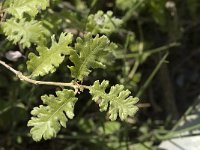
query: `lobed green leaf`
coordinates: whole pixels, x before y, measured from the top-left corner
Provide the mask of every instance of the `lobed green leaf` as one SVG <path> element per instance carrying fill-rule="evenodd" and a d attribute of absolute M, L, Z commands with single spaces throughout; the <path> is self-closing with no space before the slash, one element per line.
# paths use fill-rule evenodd
<path fill-rule="evenodd" d="M 87 33 L 82 39 L 79 37 L 77 38 L 75 46 L 75 50 L 71 51 L 69 59 L 74 63 L 74 66 L 73 66 L 68 67 L 70 68 L 72 77 L 73 77 L 81 81 L 83 81 L 84 77 L 89 76 L 87 75 L 91 72 L 91 68 L 95 69 L 96 68 L 102 68 L 106 66 L 101 62 L 100 63 L 100 58 L 102 57 L 113 49 L 117 48 L 115 47 L 117 46 L 113 43 L 110 43 L 110 42 L 106 36 L 101 36 L 100 38 L 98 34 L 95 38 L 93 38 L 91 33 Z"/>
<path fill-rule="evenodd" d="M 124 86 L 122 85 L 118 85 L 112 86 L 109 93 L 107 93 L 105 92 L 109 84 L 109 81 L 104 80 L 101 84 L 99 81 L 95 81 L 93 85 L 90 89 L 90 94 L 92 95 L 92 99 L 99 104 L 100 110 L 101 111 L 107 111 L 108 109 L 109 117 L 112 120 L 116 120 L 118 115 L 121 120 L 125 120 L 128 116 L 132 116 L 137 112 L 138 108 L 138 107 L 134 105 L 137 103 L 139 99 L 136 97 L 129 96 L 130 93 L 132 93 L 128 90 L 124 90 Z"/>
<path fill-rule="evenodd" d="M 12 18 L 7 20 L 5 21 L 7 22 L 2 23 L 3 32 L 4 32 L 7 37 L 7 38 L 9 41 L 13 41 L 14 44 L 18 43 L 17 42 L 23 46 L 23 48 L 32 46 L 31 45 L 31 43 L 38 44 L 44 43 L 46 40 L 46 36 L 50 35 L 49 34 L 48 30 L 42 26 L 41 22 L 35 20 L 27 21 L 24 18 L 19 20 L 14 18 Z"/>
<path fill-rule="evenodd" d="M 33 116 L 29 122 L 28 121 L 28 126 L 32 126 L 30 132 L 32 136 L 35 141 L 39 141 L 43 138 L 46 140 L 55 137 L 61 128 L 61 126 L 66 127 L 66 123 L 68 120 L 68 118 L 71 119 L 74 117 L 74 106 L 77 100 L 75 96 L 74 91 L 65 89 L 62 91 L 57 91 L 56 93 L 57 97 L 56 97 L 52 95 L 47 96 L 47 95 L 42 96 L 41 98 L 43 102 L 46 106 L 42 105 L 38 106 L 40 107 L 36 107 L 30 112 Z"/>
<path fill-rule="evenodd" d="M 55 40 L 55 38 L 56 37 L 52 36 L 52 44 L 51 48 L 48 48 L 44 46 L 38 46 L 37 49 L 38 53 L 39 51 L 39 56 L 38 56 L 33 53 L 31 53 L 28 55 L 29 61 L 27 62 L 27 66 L 28 70 L 32 72 L 31 76 L 33 77 L 42 76 L 46 75 L 46 74 L 55 72 L 57 67 L 62 63 L 65 57 L 65 55 L 69 55 L 69 54 L 72 49 L 70 46 L 68 46 L 72 41 L 72 35 L 71 33 L 65 34 L 67 33 L 62 33 L 57 43 Z"/>

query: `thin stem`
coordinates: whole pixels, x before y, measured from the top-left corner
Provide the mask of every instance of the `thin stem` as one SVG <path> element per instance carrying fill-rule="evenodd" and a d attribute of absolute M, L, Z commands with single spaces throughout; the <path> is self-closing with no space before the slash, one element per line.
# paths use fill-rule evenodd
<path fill-rule="evenodd" d="M 168 55 L 168 53 L 166 53 L 159 62 L 155 69 L 153 71 L 144 84 L 136 95 L 136 97 L 140 97 L 146 89 L 151 81 L 153 79 L 157 72 L 160 68 L 161 66 L 165 61 Z"/>
<path fill-rule="evenodd" d="M 180 134 L 186 132 L 192 131 L 200 128 L 200 124 L 196 124 L 196 125 L 183 129 L 169 133 L 169 134 L 163 136 L 158 134 L 156 134 L 156 137 L 160 140 L 167 140 L 168 139 L 180 137 Z"/>
<path fill-rule="evenodd" d="M 46 81 L 42 81 L 30 79 L 30 77 L 24 75 L 19 71 L 18 71 L 11 67 L 7 64 L 4 62 L 0 60 L 0 64 L 2 65 L 15 74 L 20 80 L 24 81 L 37 85 L 47 85 L 58 86 L 71 87 L 75 89 L 75 90 L 80 89 L 84 89 L 82 88 L 89 89 L 90 89 L 90 86 L 82 85 L 78 84 L 77 82 L 73 83 L 74 82 L 69 83 L 57 82 Z"/>
<path fill-rule="evenodd" d="M 144 47 L 144 40 L 143 33 L 141 25 L 141 24 L 138 20 L 137 25 L 138 23 L 138 28 L 140 36 L 140 43 L 138 49 L 139 57 L 137 58 L 135 63 L 128 76 L 129 79 L 132 79 L 136 72 L 141 62 L 140 57 L 143 53 Z"/>
<path fill-rule="evenodd" d="M 177 122 L 172 129 L 171 132 L 173 132 L 179 127 L 181 122 L 185 120 L 183 119 L 186 119 L 186 116 L 189 115 L 190 112 L 194 110 L 194 105 L 193 105 L 191 106 L 190 106 L 184 114 Z"/>
<path fill-rule="evenodd" d="M 122 19 L 125 24 L 133 15 L 135 10 L 140 7 L 143 2 L 143 0 L 139 1 L 138 3 L 134 4 L 132 8 L 128 10 Z"/>
<path fill-rule="evenodd" d="M 124 47 L 125 51 L 126 54 L 128 50 L 129 41 L 130 43 L 130 38 L 131 34 L 134 34 L 132 32 L 128 32 L 126 36 L 126 39 Z M 125 79 L 127 75 L 126 67 L 127 65 L 127 59 L 124 57 L 122 58 L 124 66 L 123 69 L 123 73 L 124 71 L 123 75 Z"/>
<path fill-rule="evenodd" d="M 176 131 L 179 126 L 180 126 L 181 122 L 183 122 L 190 113 L 192 112 L 199 101 L 200 99 L 198 98 L 186 111 L 182 116 L 176 123 L 172 129 L 168 134 L 170 135 L 175 132 L 178 132 Z M 188 129 L 187 127 L 186 129 Z"/>
<path fill-rule="evenodd" d="M 164 51 L 170 48 L 179 46 L 181 44 L 174 42 L 176 43 L 171 43 L 167 45 L 163 46 L 153 49 L 149 50 L 145 50 L 142 54 L 145 55 L 151 55 L 158 52 L 163 51 Z M 116 56 L 116 59 L 121 59 L 125 57 L 126 58 L 134 58 L 139 56 L 140 54 L 136 53 L 129 53 L 131 54 L 127 54 Z"/>
<path fill-rule="evenodd" d="M 139 63 L 140 65 L 138 58 L 135 63 L 128 76 L 129 79 L 132 79 L 136 72 L 139 66 Z"/>

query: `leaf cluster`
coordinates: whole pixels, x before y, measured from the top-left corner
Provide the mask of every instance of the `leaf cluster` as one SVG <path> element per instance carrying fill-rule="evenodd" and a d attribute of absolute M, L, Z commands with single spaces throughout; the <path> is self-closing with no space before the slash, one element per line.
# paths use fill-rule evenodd
<path fill-rule="evenodd" d="M 30 76 L 19 75 L 19 79 L 36 84 L 43 81 L 32 80 L 55 72 L 63 62 L 67 62 L 70 64 L 64 64 L 66 68 L 68 68 L 71 73 L 71 77 L 68 79 L 74 79 L 69 83 L 55 82 L 45 82 L 46 85 L 68 86 L 70 88 L 74 88 L 74 90 L 63 87 L 61 91 L 56 91 L 56 96 L 52 95 L 45 95 L 41 96 L 42 104 L 31 111 L 32 116 L 28 123 L 31 128 L 30 132 L 33 140 L 37 141 L 50 139 L 57 136 L 57 133 L 60 131 L 61 127 L 65 127 L 68 120 L 74 118 L 74 108 L 78 98 L 75 96 L 85 89 L 89 90 L 92 98 L 91 99 L 98 103 L 100 107 L 100 111 L 108 111 L 109 117 L 112 120 L 116 120 L 118 116 L 122 120 L 126 120 L 129 116 L 133 116 L 138 109 L 135 105 L 139 99 L 130 96 L 130 90 L 124 90 L 124 85 L 118 85 L 112 86 L 109 93 L 105 92 L 105 91 L 108 86 L 108 81 L 103 81 L 100 85 L 99 81 L 95 81 L 92 86 L 82 85 L 85 78 L 89 78 L 90 73 L 95 69 L 100 68 L 106 68 L 106 66 L 102 60 L 108 54 L 116 49 L 117 45 L 111 42 L 107 36 L 116 31 L 122 24 L 121 20 L 113 16 L 113 13 L 109 10 L 106 14 L 99 10 L 96 14 L 92 14 L 87 18 L 86 31 L 76 38 L 72 33 L 62 32 L 57 41 L 55 33 L 51 38 L 51 44 L 48 43 L 50 40 L 48 40 L 51 33 L 47 26 L 51 29 L 56 29 L 51 26 L 51 20 L 49 19 L 39 21 L 35 19 L 37 14 L 44 10 L 46 10 L 49 5 L 49 0 L 15 0 L 5 3 L 4 10 L 8 15 L 2 23 L 1 27 L 8 40 L 15 44 L 21 45 L 23 49 L 30 48 L 34 43 L 37 50 L 29 52 L 27 62 L 26 62 L 28 71 L 30 72 Z M 60 18 L 56 20 L 60 23 Z M 53 11 L 49 9 L 48 13 Z"/>
<path fill-rule="evenodd" d="M 35 20 L 34 18 L 40 11 L 41 10 L 45 10 L 49 5 L 49 0 L 39 0 L 41 1 L 33 0 L 12 0 L 14 1 L 9 1 L 2 6 L 3 8 L 4 6 L 5 15 L 9 14 L 11 15 L 6 21 L 1 24 L 3 31 L 8 38 L 6 38 L 10 41 L 13 41 L 14 44 L 19 43 L 23 48 L 30 47 L 32 43 L 35 44 L 44 44 L 46 41 L 46 37 L 50 36 L 50 32 L 43 26 L 42 22 Z"/>

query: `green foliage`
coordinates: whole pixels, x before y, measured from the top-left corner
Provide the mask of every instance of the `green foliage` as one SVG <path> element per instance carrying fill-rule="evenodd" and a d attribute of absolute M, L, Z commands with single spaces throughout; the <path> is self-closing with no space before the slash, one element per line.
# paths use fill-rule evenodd
<path fill-rule="evenodd" d="M 87 3 L 76 0 L 74 7 L 60 0 L 55 0 L 51 1 L 51 7 L 48 0 L 8 0 L 1 3 L 1 29 L 9 41 L 4 42 L 0 41 L 0 45 L 7 48 L 4 51 L 13 49 L 20 52 L 24 58 L 28 58 L 27 63 L 27 69 L 31 75 L 27 77 L 17 70 L 26 70 L 26 66 L 22 64 L 16 70 L 5 63 L 0 60 L 0 64 L 16 74 L 18 78 L 27 82 L 35 84 L 61 86 L 73 88 L 74 90 L 65 89 L 61 91 L 57 91 L 55 95 L 45 95 L 41 97 L 43 103 L 31 111 L 32 116 L 28 123 L 31 128 L 30 132 L 33 140 L 38 141 L 50 139 L 56 137 L 61 128 L 66 126 L 67 120 L 74 118 L 74 106 L 78 99 L 74 96 L 81 93 L 84 89 L 89 90 L 93 100 L 99 104 L 101 111 L 108 111 L 110 120 L 116 120 L 118 116 L 122 121 L 134 115 L 138 109 L 135 105 L 139 99 L 130 96 L 130 90 L 124 90 L 124 85 L 118 85 L 112 86 L 109 93 L 105 92 L 108 85 L 108 81 L 104 81 L 100 84 L 98 80 L 92 86 L 88 85 L 82 85 L 84 79 L 87 77 L 93 81 L 94 75 L 89 76 L 92 70 L 98 68 L 105 68 L 105 64 L 108 64 L 108 54 L 116 49 L 117 45 L 111 42 L 107 36 L 118 30 L 122 25 L 122 20 L 115 17 L 112 11 L 103 12 L 98 10 L 97 13 L 88 15 L 89 10 L 87 7 Z M 27 116 L 26 112 L 27 108 L 25 106 L 35 105 L 36 98 L 41 95 L 35 86 L 30 90 L 25 82 L 17 88 L 19 95 L 11 90 L 5 89 L 9 94 L 9 99 L 20 99 L 18 103 L 10 103 L 14 106 L 9 107 L 9 103 L 5 102 L 6 106 L 0 107 L 0 115 L 11 110 L 15 107 L 17 108 L 23 104 L 23 113 L 22 118 L 16 120 L 23 121 L 23 116 Z M 75 122 L 83 132 L 91 133 L 95 129 L 102 135 L 104 134 L 108 135 L 115 134 L 121 127 L 119 122 L 110 122 L 102 123 L 106 130 L 101 126 L 96 128 L 94 120 L 91 118 L 87 120 L 81 116 L 82 120 L 75 120 Z M 67 83 L 63 82 L 39 81 L 32 79 L 37 77 L 46 75 L 55 72 L 56 70 L 66 58 L 68 56 L 68 65 L 59 67 L 60 75 L 65 74 L 63 71 L 68 67 L 71 73 L 71 77 L 75 79 Z M 0 88 L 5 88 L 10 81 L 2 75 L 0 75 Z M 50 8 L 36 17 L 37 14 L 48 7 Z M 0 126 L 3 126 L 4 119 L 0 121 Z M 55 35 L 60 35 L 56 41 Z M 73 42 L 73 36 L 78 38 Z M 22 141 L 21 136 L 19 136 L 18 141 Z M 50 34 L 54 34 L 49 41 Z M 10 56 L 13 53 L 5 53 Z M 95 5 L 96 2 L 94 1 L 92 5 Z M 89 95 L 86 99 L 90 100 Z M 83 109 L 88 108 L 84 105 Z M 55 74 L 49 77 L 55 77 Z M 99 140 L 90 140 L 97 142 Z M 11 44 L 19 44 L 19 46 Z M 19 89 L 23 89 L 22 93 Z M 48 80 L 49 76 L 45 78 Z M 15 81 L 16 77 L 12 79 Z M 101 34 L 106 34 L 101 36 Z M 8 124 L 13 124 L 9 122 Z"/>
<path fill-rule="evenodd" d="M 138 108 L 138 107 L 134 105 L 138 102 L 138 98 L 134 98 L 131 96 L 129 96 L 130 92 L 129 90 L 124 90 L 124 86 L 122 85 L 118 85 L 112 86 L 109 93 L 106 93 L 105 89 L 106 90 L 109 84 L 109 82 L 105 80 L 101 83 L 101 85 L 99 81 L 95 81 L 95 82 L 91 88 L 90 87 L 90 92 L 93 97 L 92 98 L 93 100 L 99 104 L 100 110 L 101 111 L 106 111 L 108 108 L 109 118 L 112 120 L 116 120 L 118 115 L 119 115 L 120 119 L 123 120 L 127 119 L 128 116 L 132 116 L 137 112 Z"/>
<path fill-rule="evenodd" d="M 118 8 L 122 10 L 127 10 L 132 8 L 132 6 L 133 8 L 135 4 L 136 6 L 138 2 L 142 0 L 125 0 L 127 1 L 121 0 L 116 0 L 116 4 L 117 8 Z"/>
<path fill-rule="evenodd" d="M 127 1 L 121 0 L 117 0 L 115 1 L 116 7 L 117 9 L 122 10 L 125 14 L 122 19 L 125 22 L 132 18 L 133 20 L 133 16 L 137 16 L 137 13 L 138 15 L 140 11 L 145 7 L 147 2 L 149 2 L 149 0 L 148 1 L 146 0 L 125 0 Z"/>
<path fill-rule="evenodd" d="M 93 68 L 93 69 L 97 68 L 101 68 L 106 67 L 98 60 L 110 51 L 115 49 L 116 47 L 117 46 L 113 43 L 110 43 L 110 42 L 106 36 L 101 36 L 100 38 L 98 34 L 95 38 L 92 38 L 92 34 L 89 33 L 85 35 L 84 36 L 82 40 L 80 37 L 77 38 L 75 46 L 75 50 L 71 51 L 70 55 L 70 59 L 74 64 L 74 66 L 70 66 L 69 69 L 70 67 L 72 77 L 81 81 L 83 81 L 84 77 L 88 76 L 91 71 L 90 69 Z"/>
<path fill-rule="evenodd" d="M 35 141 L 39 141 L 43 138 L 42 137 L 46 140 L 56 136 L 61 127 L 61 126 L 66 127 L 66 123 L 68 120 L 68 118 L 71 119 L 74 117 L 74 105 L 77 100 L 75 96 L 74 91 L 65 89 L 65 90 L 56 92 L 57 97 L 56 97 L 52 95 L 49 96 L 45 95 L 41 97 L 41 98 L 43 102 L 47 106 L 41 105 L 39 107 L 35 107 L 31 112 L 31 113 L 34 117 L 33 116 L 29 122 L 28 121 L 28 126 L 33 126 L 30 132 L 32 136 Z"/>
<path fill-rule="evenodd" d="M 69 54 L 72 49 L 72 48 L 68 46 L 72 41 L 72 34 L 68 33 L 69 34 L 62 33 L 57 43 L 55 40 L 55 38 L 56 37 L 52 36 L 52 43 L 51 48 L 48 48 L 44 46 L 38 46 L 37 49 L 38 53 L 39 51 L 39 56 L 35 55 L 34 53 L 30 53 L 28 57 L 29 59 L 28 63 L 27 61 L 27 66 L 28 70 L 32 72 L 31 76 L 34 77 L 39 76 L 43 76 L 49 73 L 51 73 L 55 72 L 57 67 L 62 63 L 65 57 L 65 55 L 69 55 Z"/>
<path fill-rule="evenodd" d="M 152 14 L 153 18 L 154 19 L 156 23 L 160 24 L 162 26 L 166 25 L 166 18 L 167 12 L 166 14 L 165 3 L 167 2 L 163 1 L 155 0 L 150 0 L 149 3 L 149 10 Z"/>
<path fill-rule="evenodd" d="M 5 10 L 10 14 L 11 14 L 17 18 L 21 19 L 24 15 L 25 13 L 30 15 L 30 16 L 34 17 L 38 14 L 39 10 L 45 10 L 48 5 L 49 7 L 49 0 L 12 0 L 14 1 L 10 2 L 10 6 Z"/>
<path fill-rule="evenodd" d="M 32 46 L 31 45 L 31 43 L 37 44 L 41 44 L 45 42 L 46 41 L 45 37 L 49 34 L 48 30 L 43 27 L 41 23 L 41 22 L 35 20 L 27 21 L 24 18 L 20 20 L 13 18 L 6 20 L 6 22 L 2 23 L 3 32 L 4 32 L 7 37 L 7 38 L 9 41 L 13 41 L 14 44 L 18 43 L 17 42 L 22 45 L 23 48 Z"/>
<path fill-rule="evenodd" d="M 105 124 L 99 128 L 99 131 L 102 135 L 103 134 L 107 135 L 112 134 L 120 130 L 120 123 L 116 121 L 108 121 L 103 123 Z"/>
<path fill-rule="evenodd" d="M 106 12 L 108 13 L 104 13 L 103 11 L 99 11 L 95 14 L 92 14 L 88 16 L 88 21 L 86 26 L 86 30 L 93 33 L 93 34 L 97 34 L 99 33 L 108 35 L 117 30 L 122 24 L 122 20 L 119 19 L 113 16 L 113 12 L 111 11 Z"/>
<path fill-rule="evenodd" d="M 182 114 L 188 105 L 188 97 L 191 102 L 198 96 L 198 90 L 192 91 L 200 83 L 198 62 L 199 38 L 199 0 L 125 0 L 114 0 L 108 1 L 92 0 L 0 0 L 0 7 L 0 104 L 0 149 L 27 149 L 27 145 L 31 149 L 55 149 L 76 150 L 89 149 L 102 150 L 141 150 L 152 149 L 164 139 L 177 135 L 177 128 L 182 119 L 174 126 L 172 131 L 167 131 L 177 118 L 178 114 Z M 138 98 L 134 98 L 135 95 L 144 99 L 137 105 Z M 169 53 L 170 62 L 165 64 L 167 56 L 165 53 Z M 171 48 L 177 46 L 177 42 L 182 42 L 181 47 Z M 136 117 L 134 115 L 140 106 L 140 112 Z M 196 125 L 187 129 L 189 130 L 200 127 Z M 183 105 L 177 107 L 180 98 Z M 29 112 L 35 105 L 30 118 Z M 38 144 L 31 139 L 43 142 Z M 28 131 L 27 123 L 32 132 Z M 45 95 L 40 102 L 41 95 Z M 65 90 L 57 92 L 60 88 Z M 197 108 L 197 102 L 193 105 Z M 191 111 L 192 105 L 187 113 Z M 111 42 L 115 42 L 118 48 L 115 45 Z M 67 129 L 62 128 L 67 125 Z M 51 139 L 51 141 L 41 141 Z"/>
<path fill-rule="evenodd" d="M 81 20 L 81 19 L 77 12 L 75 12 L 68 10 L 64 10 L 60 13 L 59 18 L 61 18 L 65 21 L 63 22 L 67 22 L 66 26 L 70 28 L 76 29 L 82 31 L 84 30 L 85 26 L 85 24 L 82 24 L 83 20 Z"/>

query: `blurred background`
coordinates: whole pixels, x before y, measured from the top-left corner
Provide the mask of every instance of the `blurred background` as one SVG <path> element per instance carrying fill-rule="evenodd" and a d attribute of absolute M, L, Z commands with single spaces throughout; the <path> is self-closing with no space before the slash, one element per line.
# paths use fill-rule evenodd
<path fill-rule="evenodd" d="M 109 121 L 105 113 L 99 111 L 98 105 L 91 101 L 90 93 L 86 92 L 79 95 L 79 100 L 75 107 L 75 118 L 71 120 L 67 123 L 67 128 L 63 128 L 56 138 L 54 139 L 37 143 L 32 140 L 29 133 L 30 128 L 26 125 L 31 116 L 30 112 L 32 108 L 41 104 L 40 96 L 44 94 L 51 94 L 60 88 L 49 86 L 38 86 L 20 81 L 15 75 L 2 66 L 0 66 L 0 150 L 24 150 L 28 149 L 33 150 L 47 149 L 54 150 L 90 150 L 94 149 L 98 150 L 155 150 L 164 141 L 175 137 L 183 131 L 179 126 L 188 120 L 186 116 L 193 113 L 200 101 L 198 97 L 200 93 L 200 0 L 158 0 L 51 0 L 48 9 L 39 13 L 35 18 L 41 21 L 50 34 L 60 35 L 61 32 L 71 32 L 76 36 L 81 36 L 86 32 L 91 32 L 94 34 L 107 35 L 111 41 L 117 44 L 118 48 L 102 60 L 108 66 L 104 69 L 97 69 L 92 72 L 89 77 L 85 79 L 84 84 L 90 85 L 96 80 L 109 80 L 111 85 L 117 84 L 121 84 L 131 91 L 133 96 L 141 98 L 138 104 L 139 110 L 135 117 L 130 117 L 124 122 L 118 120 L 113 122 Z M 27 56 L 29 52 L 35 50 L 35 45 L 30 45 L 32 47 L 23 49 L 20 44 L 14 44 L 6 39 L 6 37 L 1 28 L 0 35 L 0 59 L 21 72 L 28 74 L 26 66 Z M 40 78 L 40 80 L 49 81 L 56 81 L 67 82 L 71 81 L 70 72 L 66 65 L 70 61 L 66 60 L 58 69 L 55 73 Z M 189 132 L 200 128 L 200 122 L 196 122 L 183 129 Z M 10 0 L 4 2 L 5 7 Z M 192 136 L 199 136 L 197 133 Z M 47 40 L 51 37 L 47 35 Z"/>

